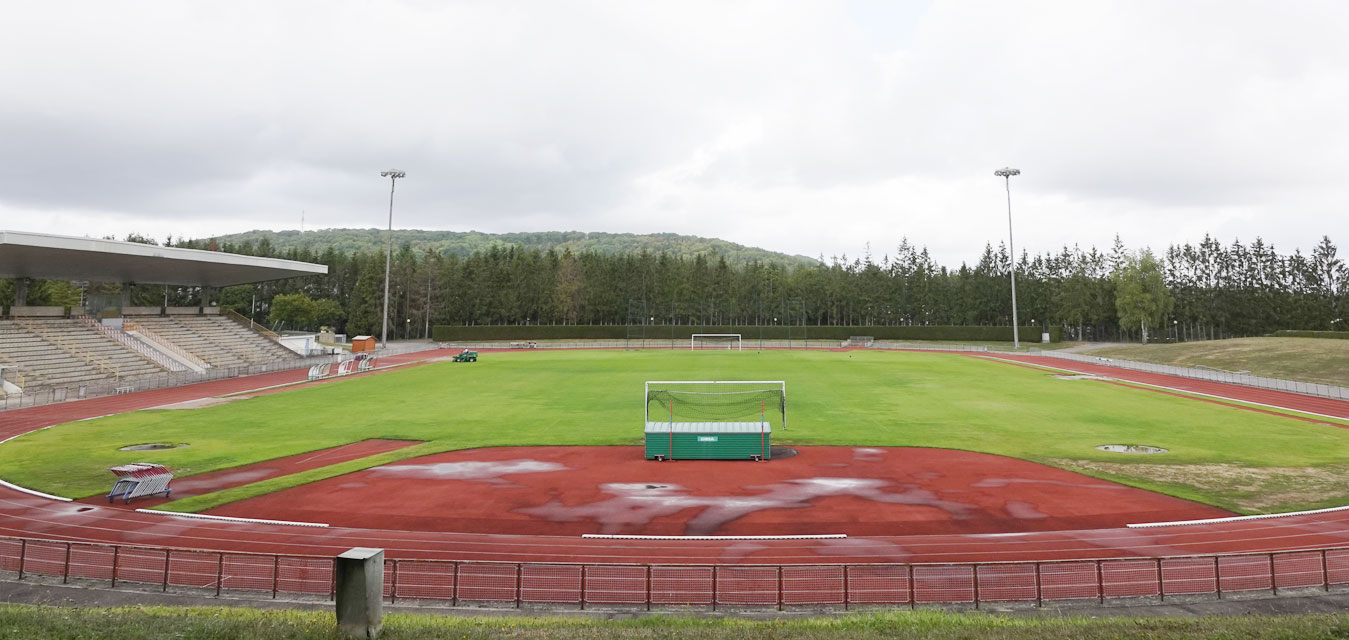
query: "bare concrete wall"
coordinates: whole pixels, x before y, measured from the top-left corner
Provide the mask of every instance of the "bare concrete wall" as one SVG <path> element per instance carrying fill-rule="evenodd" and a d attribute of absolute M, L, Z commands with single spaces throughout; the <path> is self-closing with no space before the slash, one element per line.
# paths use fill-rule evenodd
<path fill-rule="evenodd" d="M 44 306 L 14 306 L 10 308 L 10 315 L 16 317 L 64 317 L 66 312 L 64 307 Z"/>

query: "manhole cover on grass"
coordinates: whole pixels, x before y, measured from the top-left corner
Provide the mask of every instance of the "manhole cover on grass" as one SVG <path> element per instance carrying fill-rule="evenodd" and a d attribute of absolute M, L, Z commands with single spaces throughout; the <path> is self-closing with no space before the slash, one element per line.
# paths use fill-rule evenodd
<path fill-rule="evenodd" d="M 784 446 L 771 446 L 770 449 L 771 458 L 774 459 L 788 458 L 797 455 L 798 451 L 793 448 Z"/>
<path fill-rule="evenodd" d="M 1096 449 L 1105 451 L 1122 453 L 1139 454 L 1155 454 L 1168 452 L 1166 448 L 1144 445 L 1099 445 Z"/>
<path fill-rule="evenodd" d="M 118 448 L 121 451 L 145 451 L 171 449 L 189 446 L 187 443 L 178 443 L 174 444 L 168 443 L 146 443 L 144 444 L 131 445 Z"/>

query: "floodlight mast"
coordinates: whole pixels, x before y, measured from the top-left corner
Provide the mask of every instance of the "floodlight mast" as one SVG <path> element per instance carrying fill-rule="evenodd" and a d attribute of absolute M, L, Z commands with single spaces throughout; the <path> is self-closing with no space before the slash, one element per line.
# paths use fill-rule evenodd
<path fill-rule="evenodd" d="M 388 177 L 391 181 L 387 239 L 386 262 L 386 267 L 384 287 L 384 297 L 382 321 L 381 348 L 387 348 L 388 313 L 392 242 L 392 220 L 394 193 L 397 179 L 403 178 L 407 175 L 403 170 L 392 169 L 380 172 L 381 177 Z"/>
<path fill-rule="evenodd" d="M 1004 177 L 1006 186 L 1008 210 L 1009 242 L 1009 248 L 1010 254 L 1009 259 L 1011 270 L 1011 291 L 1014 350 L 1019 350 L 1019 332 L 1017 310 L 1015 281 L 1016 263 L 1012 226 L 1012 218 L 1010 194 L 1010 177 L 1020 175 L 1020 169 L 1006 167 L 995 172 L 995 176 Z"/>

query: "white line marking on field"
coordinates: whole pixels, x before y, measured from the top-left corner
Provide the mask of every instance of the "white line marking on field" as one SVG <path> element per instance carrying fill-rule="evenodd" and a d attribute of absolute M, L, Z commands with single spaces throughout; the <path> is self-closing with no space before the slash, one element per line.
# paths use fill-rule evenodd
<path fill-rule="evenodd" d="M 326 528 L 331 525 L 325 523 L 321 523 L 245 518 L 189 513 L 171 512 L 149 509 L 136 509 L 135 511 L 140 513 L 155 514 L 175 517 L 252 524 L 267 524 L 291 526 L 313 527 Z"/>
<path fill-rule="evenodd" d="M 666 535 L 595 534 L 594 534 L 582 534 L 581 538 L 594 539 L 649 540 L 672 541 L 705 541 L 750 540 L 798 540 L 821 539 L 838 539 L 847 538 L 847 534 L 816 534 L 794 535 L 763 535 L 759 536 L 751 535 L 729 535 L 725 536 L 707 535 L 682 536 Z"/>
<path fill-rule="evenodd" d="M 21 492 L 39 497 L 71 503 L 72 499 L 45 493 L 26 488 L 0 479 L 0 485 Z"/>
<path fill-rule="evenodd" d="M 1318 413 L 1284 406 L 1257 402 L 1235 397 L 1206 393 L 1185 389 L 1119 378 L 1111 377 L 1107 380 L 1172 391 L 1178 393 L 1226 400 L 1254 406 L 1270 408 L 1339 421 L 1343 422 L 1349 419 L 1344 417 Z M 982 356 L 986 359 L 1061 371 L 1077 374 L 1096 375 L 1100 374 L 1088 374 L 1080 370 L 1067 369 L 1040 364 L 987 356 Z M 1310 398 L 1320 398 L 1317 396 L 1304 396 Z M 1166 374 L 1149 374 L 1153 375 L 1168 375 Z M 1248 387 L 1252 389 L 1259 389 L 1255 387 Z"/>
<path fill-rule="evenodd" d="M 1157 527 L 1214 524 L 1287 517 L 1318 514 L 1349 510 L 1349 506 L 1341 506 L 1322 509 L 1272 514 L 1265 514 L 1182 521 L 1127 524 L 1127 528 L 1152 528 Z"/>

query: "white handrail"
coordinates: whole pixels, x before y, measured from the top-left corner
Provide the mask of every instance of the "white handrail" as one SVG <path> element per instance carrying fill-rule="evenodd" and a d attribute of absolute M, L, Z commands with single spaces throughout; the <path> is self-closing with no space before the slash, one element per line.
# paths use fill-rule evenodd
<path fill-rule="evenodd" d="M 105 325 L 88 316 L 80 316 L 77 318 L 87 326 L 112 339 L 170 371 L 182 371 L 187 370 L 186 366 L 168 357 L 156 350 L 139 342 L 124 332 Z"/>
<path fill-rule="evenodd" d="M 137 335 L 158 346 L 179 356 L 203 369 L 211 368 L 211 365 L 175 344 L 143 326 L 133 322 L 124 322 L 124 329 L 135 331 Z"/>

